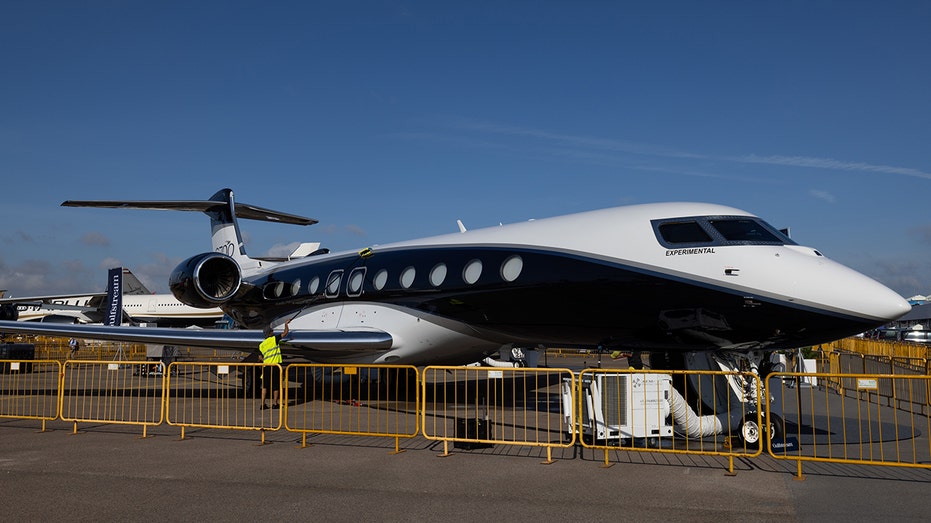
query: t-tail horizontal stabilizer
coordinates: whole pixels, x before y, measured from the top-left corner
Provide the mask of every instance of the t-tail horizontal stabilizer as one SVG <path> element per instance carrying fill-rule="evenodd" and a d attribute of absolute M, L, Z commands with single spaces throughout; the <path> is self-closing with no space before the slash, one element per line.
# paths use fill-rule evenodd
<path fill-rule="evenodd" d="M 301 225 L 317 224 L 317 220 L 241 203 L 235 203 L 233 191 L 227 187 L 217 192 L 208 200 L 142 201 L 67 200 L 61 206 L 132 209 L 190 211 L 200 211 L 210 216 L 213 252 L 225 254 L 233 258 L 245 272 L 259 269 L 262 265 L 259 261 L 249 258 L 245 251 L 244 244 L 238 224 L 238 218 Z"/>
<path fill-rule="evenodd" d="M 71 207 L 86 207 L 186 211 L 198 211 L 208 213 L 224 210 L 225 205 L 232 203 L 233 193 L 229 188 L 218 191 L 210 200 L 175 200 L 153 201 L 109 200 L 67 200 L 60 205 Z M 239 218 L 302 225 L 318 224 L 318 220 L 272 210 L 243 203 L 234 203 L 235 215 Z"/>

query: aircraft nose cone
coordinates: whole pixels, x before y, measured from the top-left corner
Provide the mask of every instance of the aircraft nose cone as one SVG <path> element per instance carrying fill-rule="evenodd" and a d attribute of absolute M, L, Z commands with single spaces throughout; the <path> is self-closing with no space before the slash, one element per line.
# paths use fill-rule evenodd
<path fill-rule="evenodd" d="M 890 289 L 884 288 L 886 292 L 884 296 L 877 294 L 874 304 L 875 309 L 874 313 L 887 321 L 893 321 L 897 319 L 911 311 L 911 305 L 901 296 Z"/>
<path fill-rule="evenodd" d="M 911 310 L 911 305 L 900 295 L 876 280 L 858 273 L 855 278 L 847 282 L 846 294 L 861 316 L 874 318 L 877 322 L 887 323 L 895 320 L 907 313 Z"/>
<path fill-rule="evenodd" d="M 909 303 L 900 295 L 885 285 L 866 275 L 833 261 L 821 260 L 818 265 L 824 271 L 817 274 L 817 278 L 808 280 L 812 284 L 811 288 L 823 296 L 833 296 L 832 301 L 838 308 L 864 320 L 874 322 L 878 325 L 894 321 L 911 310 Z"/>

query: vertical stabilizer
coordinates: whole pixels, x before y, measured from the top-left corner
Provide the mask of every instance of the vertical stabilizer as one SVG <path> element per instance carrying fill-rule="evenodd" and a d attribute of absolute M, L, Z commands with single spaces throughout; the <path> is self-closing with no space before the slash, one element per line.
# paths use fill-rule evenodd
<path fill-rule="evenodd" d="M 238 222 L 236 217 L 234 195 L 232 189 L 226 188 L 215 193 L 210 199 L 218 204 L 204 211 L 211 219 L 211 234 L 213 251 L 228 255 L 234 259 L 243 271 L 259 268 L 260 264 L 257 260 L 252 259 L 247 255 Z"/>

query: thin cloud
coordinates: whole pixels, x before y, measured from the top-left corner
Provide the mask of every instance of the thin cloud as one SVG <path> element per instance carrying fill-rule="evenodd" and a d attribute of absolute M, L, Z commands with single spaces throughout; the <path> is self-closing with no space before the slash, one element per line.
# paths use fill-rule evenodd
<path fill-rule="evenodd" d="M 0 288 L 9 289 L 9 296 L 28 296 L 62 294 L 77 292 L 87 292 L 92 272 L 78 260 L 67 260 L 54 264 L 42 259 L 25 260 L 16 266 L 7 265 L 0 260 Z M 98 288 L 102 286 L 103 278 L 100 282 L 92 288 Z"/>
<path fill-rule="evenodd" d="M 137 277 L 151 292 L 160 293 L 164 293 L 168 292 L 165 286 L 173 269 L 182 261 L 182 258 L 176 257 L 170 257 L 160 252 L 150 253 L 150 261 L 141 265 L 129 268 Z"/>
<path fill-rule="evenodd" d="M 809 192 L 810 195 L 816 198 L 827 202 L 832 204 L 837 202 L 835 196 L 825 191 L 812 189 Z"/>
<path fill-rule="evenodd" d="M 931 225 L 923 225 L 914 228 L 909 231 L 909 234 L 915 237 L 922 243 L 931 246 Z"/>
<path fill-rule="evenodd" d="M 356 236 L 366 236 L 367 234 L 365 230 L 361 227 L 357 225 L 352 224 L 348 224 L 343 228 L 348 232 Z"/>
<path fill-rule="evenodd" d="M 652 157 L 675 159 L 686 159 L 732 163 L 765 165 L 888 174 L 931 179 L 931 173 L 914 168 L 845 161 L 828 158 L 784 155 L 769 155 L 765 156 L 753 154 L 728 156 L 702 154 L 655 145 L 628 141 L 587 136 L 554 133 L 544 130 L 462 118 L 454 118 L 445 120 L 445 126 L 463 131 L 500 135 L 537 140 L 580 150 L 573 155 L 579 157 L 593 155 L 592 151 L 602 151 Z M 564 150 L 561 155 L 569 156 Z"/>
<path fill-rule="evenodd" d="M 20 243 L 33 243 L 34 241 L 33 236 L 21 230 L 17 230 L 10 235 L 4 235 L 0 236 L 0 240 L 5 244 L 12 245 L 16 245 Z"/>
<path fill-rule="evenodd" d="M 894 289 L 912 289 L 911 293 L 914 294 L 914 289 L 920 289 L 922 293 L 929 288 L 929 282 L 923 277 L 931 271 L 931 260 L 923 259 L 879 259 L 867 258 L 862 262 L 860 267 L 852 265 L 851 267 L 864 273 L 872 275 L 880 282 Z"/>
<path fill-rule="evenodd" d="M 123 266 L 122 261 L 116 258 L 111 257 L 107 257 L 102 260 L 98 266 L 101 270 L 101 274 L 103 275 L 107 274 L 104 271 L 109 269 Z M 101 281 L 107 281 L 103 277 Z"/>
<path fill-rule="evenodd" d="M 815 168 L 850 171 L 875 172 L 889 174 L 895 174 L 926 179 L 931 179 L 931 174 L 916 169 L 882 165 L 876 165 L 859 162 L 848 162 L 825 158 L 794 156 L 764 156 L 748 155 L 740 157 L 736 157 L 732 160 L 739 162 L 783 166 Z"/>
<path fill-rule="evenodd" d="M 106 247 L 110 246 L 110 241 L 107 237 L 100 233 L 96 232 L 91 232 L 83 235 L 80 242 L 84 245 L 98 247 Z"/>
<path fill-rule="evenodd" d="M 582 148 L 625 153 L 640 155 L 682 158 L 708 159 L 708 156 L 646 144 L 622 140 L 554 133 L 544 130 L 479 121 L 468 119 L 455 119 L 450 121 L 453 127 L 464 130 L 495 134 L 538 139 Z"/>

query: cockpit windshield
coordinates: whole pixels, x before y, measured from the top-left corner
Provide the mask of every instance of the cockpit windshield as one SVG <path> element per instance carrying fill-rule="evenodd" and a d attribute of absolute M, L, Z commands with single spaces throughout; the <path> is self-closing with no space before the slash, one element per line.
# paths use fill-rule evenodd
<path fill-rule="evenodd" d="M 709 222 L 715 230 L 721 234 L 727 242 L 749 242 L 751 243 L 762 242 L 767 244 L 772 243 L 783 243 L 783 240 L 777 237 L 763 227 L 762 223 L 751 219 L 722 219 L 720 220 L 709 220 Z"/>
<path fill-rule="evenodd" d="M 707 216 L 656 220 L 652 222 L 657 239 L 663 246 L 674 249 L 695 246 L 754 245 L 796 245 L 790 238 L 765 222 L 755 217 L 737 216 Z"/>

